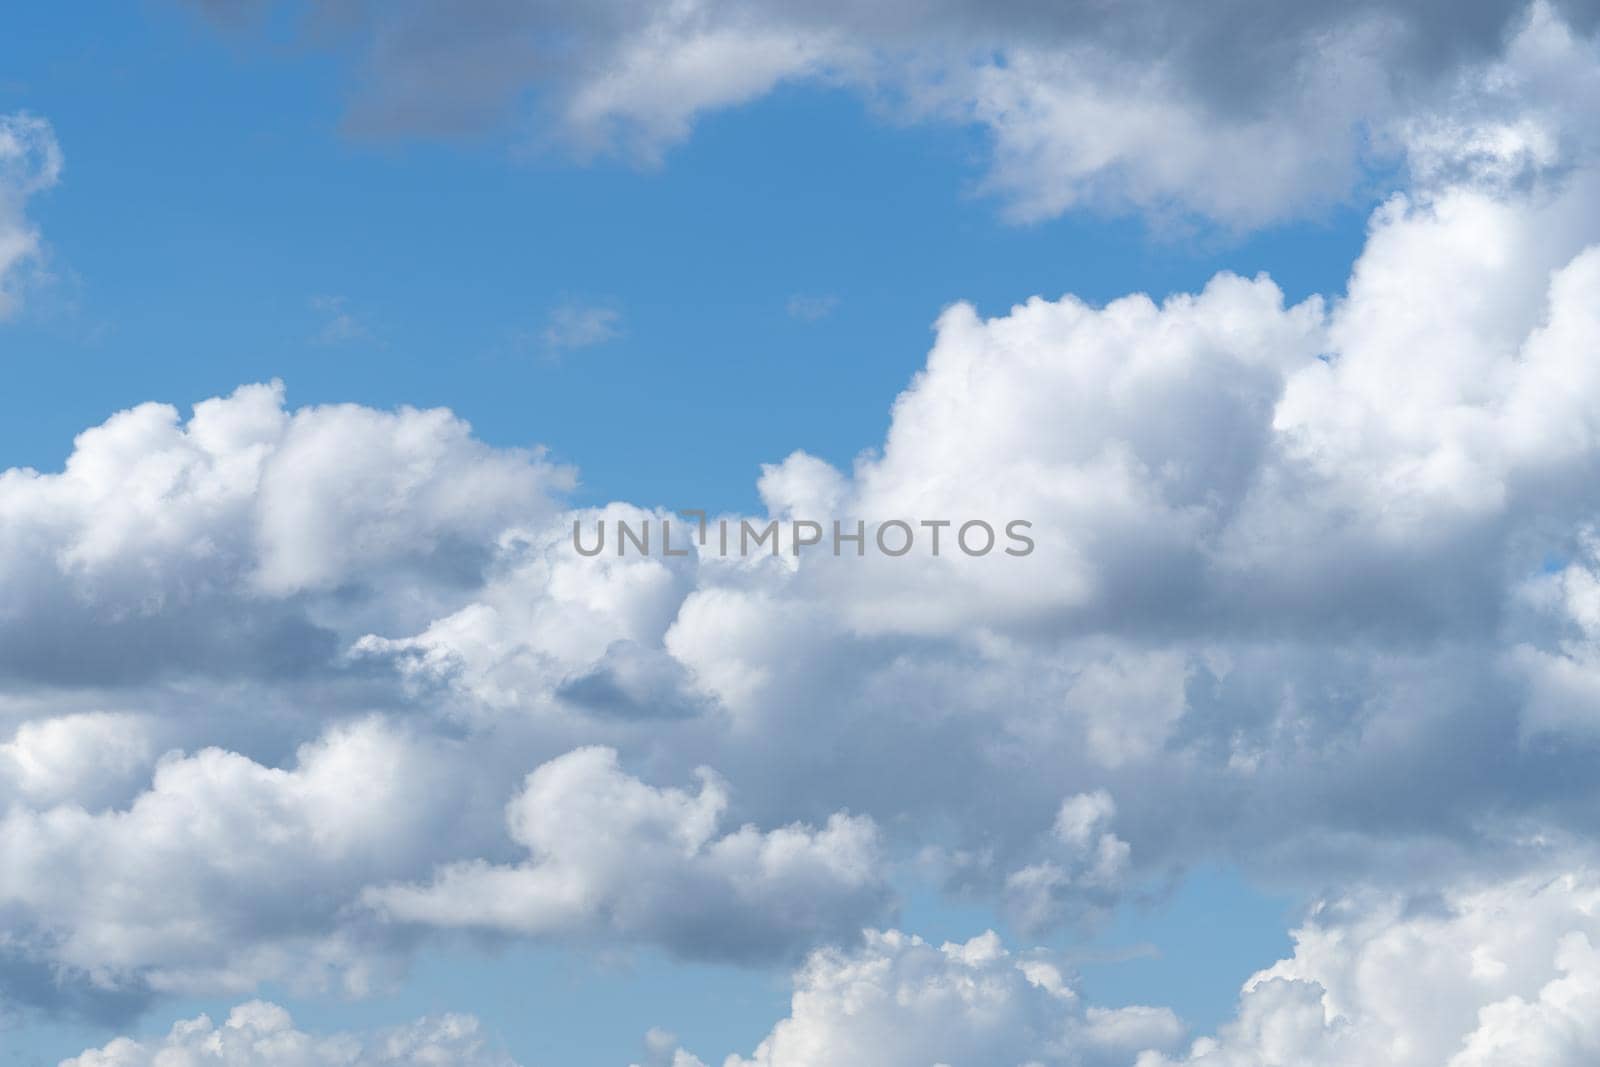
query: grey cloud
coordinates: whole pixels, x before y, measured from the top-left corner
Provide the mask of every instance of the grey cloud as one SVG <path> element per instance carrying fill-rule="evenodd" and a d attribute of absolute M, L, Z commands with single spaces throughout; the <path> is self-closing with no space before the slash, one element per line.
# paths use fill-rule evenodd
<path fill-rule="evenodd" d="M 104 1026 L 122 1026 L 132 1024 L 157 1000 L 155 994 L 141 983 L 136 982 L 108 988 L 85 972 L 63 967 L 55 960 L 5 945 L 0 945 L 0 1026 L 31 1022 L 37 1019 L 86 1019 Z"/>
<path fill-rule="evenodd" d="M 692 717 L 707 709 L 707 702 L 693 693 L 689 675 L 680 663 L 662 650 L 645 648 L 632 641 L 621 641 L 608 648 L 603 659 L 591 668 L 562 682 L 555 691 L 556 697 L 598 714 L 626 718 L 655 717 Z"/>
<path fill-rule="evenodd" d="M 682 957 L 746 961 L 788 957 L 821 940 L 846 937 L 882 912 L 889 899 L 879 860 L 877 830 L 871 820 L 837 813 L 820 829 L 796 824 L 764 832 L 749 824 L 724 833 L 718 831 L 729 802 L 726 786 L 707 769 L 699 772 L 699 792 L 653 787 L 621 771 L 615 750 L 590 747 L 553 759 L 528 776 L 525 787 L 507 806 L 507 828 L 531 858 L 513 867 L 470 861 L 441 868 L 429 884 L 373 887 L 362 899 L 387 921 L 553 939 L 609 938 L 662 945 Z"/>
<path fill-rule="evenodd" d="M 1325 206 L 1350 194 L 1368 157 L 1393 162 L 1395 127 L 1451 103 L 1462 78 L 1500 56 L 1531 10 L 1527 3 L 1502 0 L 1285 4 L 1254 0 L 1204 6 L 1161 0 L 1126 3 L 757 4 L 704 1 L 688 5 L 626 0 L 580 5 L 500 0 L 492 4 L 349 4 L 317 20 L 321 32 L 338 34 L 361 49 L 361 85 L 347 118 L 354 129 L 391 134 L 450 134 L 502 124 L 531 94 L 548 135 L 586 154 L 615 150 L 651 161 L 687 134 L 698 114 L 759 97 L 786 80 L 851 85 L 882 106 L 910 117 L 979 124 L 994 134 L 994 161 L 986 184 L 1018 218 L 1048 217 L 1081 205 L 1208 217 L 1233 227 L 1259 225 Z M 1591 0 L 1561 0 L 1547 7 L 1584 36 L 1593 33 L 1600 7 Z"/>

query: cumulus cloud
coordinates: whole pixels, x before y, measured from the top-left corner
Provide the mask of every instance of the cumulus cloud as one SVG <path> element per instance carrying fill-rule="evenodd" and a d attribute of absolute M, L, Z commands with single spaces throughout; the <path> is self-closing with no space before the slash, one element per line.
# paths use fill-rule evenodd
<path fill-rule="evenodd" d="M 1473 7 L 1486 20 L 1444 54 L 1409 58 L 1466 94 L 1443 120 L 1407 127 L 1418 181 L 1372 213 L 1367 243 L 1343 295 L 1291 304 L 1269 278 L 1220 274 L 1199 292 L 1101 304 L 1037 297 L 985 319 L 972 306 L 952 305 L 938 320 L 932 351 L 895 405 L 887 437 L 846 471 L 799 452 L 764 469 L 758 488 L 772 518 L 1028 519 L 1039 549 L 1027 557 L 579 556 L 572 523 L 685 521 L 620 503 L 568 510 L 561 501 L 572 475 L 534 452 L 491 448 L 447 411 L 290 408 L 271 384 L 195 406 L 141 405 L 78 438 L 64 471 L 0 474 L 0 984 L 132 995 L 205 989 L 244 991 L 267 978 L 359 990 L 381 979 L 392 954 L 433 929 L 578 942 L 754 962 L 844 942 L 880 917 L 899 858 L 932 853 L 950 890 L 1004 908 L 1020 929 L 1068 923 L 1201 862 L 1231 862 L 1304 892 L 1360 884 L 1422 906 L 1439 896 L 1470 913 L 1464 889 L 1529 873 L 1583 870 L 1594 858 L 1593 723 L 1599 721 L 1600 192 L 1584 107 L 1563 92 L 1600 67 L 1576 8 L 1541 7 L 1523 22 Z M 888 1012 L 912 1011 L 922 975 L 954 975 L 951 987 L 1034 1005 L 1005 1033 L 954 1034 L 942 1057 L 982 1056 L 981 1038 L 1019 1062 L 1072 1062 L 1101 1017 L 1033 981 L 994 945 L 938 950 L 903 939 L 835 949 L 755 1062 L 799 1055 L 785 1050 L 878 1048 L 872 1022 L 829 1007 L 834 977 L 866 966 Z M 1511 1040 L 1583 1049 L 1589 929 L 1573 919 L 1514 982 L 1452 1000 L 1446 1057 L 1499 1055 Z M 1251 988 L 1235 1029 L 1192 1056 L 1242 1055 L 1296 1027 L 1334 1047 L 1399 1024 L 1369 1007 L 1327 1014 L 1337 966 L 1286 966 Z M 1050 59 L 989 59 L 994 79 L 1079 76 Z M 1343 14 L 1288 18 L 1287 41 L 1313 31 L 1348 42 Z M 1185 105 L 1248 122 L 1225 84 Z M 1375 908 L 1369 940 L 1424 920 L 1401 907 Z M 1160 97 L 1184 58 L 1165 52 L 1142 90 Z M 1205 171 L 1201 149 L 1176 151 L 1171 182 Z M 927 1002 L 960 1019 L 964 994 L 944 993 L 943 977 Z M 1044 114 L 1076 114 L 1072 87 L 1057 88 Z M 1541 915 L 1538 893 L 1507 896 L 1506 908 Z M 670 60 L 677 22 L 643 63 Z M 1220 137 L 1233 156 L 1249 158 L 1258 142 Z M 1429 12 L 1363 14 L 1432 26 Z"/>
<path fill-rule="evenodd" d="M 778 1022 L 749 1057 L 728 1056 L 724 1067 L 808 1067 L 828 1063 L 860 1063 L 883 1067 L 994 1067 L 1122 1067 L 1141 1050 L 1171 1049 L 1184 1039 L 1185 1028 L 1169 1010 L 1142 1006 L 1107 1008 L 1084 1004 L 1061 967 L 1042 951 L 1011 953 L 992 931 L 964 942 L 935 946 L 905 932 L 867 930 L 853 946 L 821 949 L 810 955 L 796 973 L 790 1014 Z M 516 1067 L 483 1036 L 478 1021 L 469 1016 L 445 1016 L 374 1034 L 309 1035 L 295 1029 L 287 1013 L 273 1004 L 254 1002 L 237 1007 L 220 1027 L 204 1016 L 176 1024 L 165 1039 L 142 1041 L 122 1038 L 63 1063 L 62 1067 L 156 1067 L 169 1063 L 238 1065 L 242 1067 L 368 1067 L 442 1063 Z M 645 1067 L 707 1067 L 669 1032 L 654 1030 L 647 1034 Z"/>
<path fill-rule="evenodd" d="M 337 921 L 367 884 L 428 869 L 451 817 L 467 810 L 463 792 L 471 790 L 440 743 L 415 740 L 375 718 L 341 727 L 301 749 L 292 766 L 277 769 L 217 748 L 163 757 L 149 782 L 126 806 L 91 812 L 77 803 L 13 804 L 0 820 L 0 916 L 5 924 L 0 953 L 8 961 L 36 962 L 55 970 L 57 984 L 145 992 L 247 991 L 266 979 L 359 992 L 373 982 L 383 946 L 363 940 L 358 926 Z M 32 754 L 42 749 L 37 730 L 12 745 Z M 87 768 L 115 758 L 114 752 L 87 754 Z M 105 724 L 79 720 L 66 724 L 89 729 Z"/>
<path fill-rule="evenodd" d="M 87 683 L 153 674 L 172 669 L 280 675 L 317 669 L 337 656 L 340 619 L 354 620 L 402 582 L 399 600 L 426 613 L 479 581 L 497 533 L 511 524 L 552 514 L 572 475 L 533 452 L 491 449 L 472 438 L 468 425 L 444 410 L 382 412 L 350 405 L 288 410 L 281 384 L 244 386 L 230 396 L 200 402 L 186 422 L 170 404 L 141 404 L 81 434 L 61 473 L 14 469 L 0 473 L 0 578 L 9 593 L 0 609 L 0 672 L 16 677 Z"/>
<path fill-rule="evenodd" d="M 1230 226 L 1260 225 L 1328 205 L 1348 196 L 1369 164 L 1403 161 L 1414 148 L 1419 172 L 1435 173 L 1439 141 L 1475 143 L 1492 170 L 1523 159 L 1543 166 L 1564 152 L 1540 122 L 1482 123 L 1506 95 L 1495 65 L 1516 51 L 1528 18 L 1591 36 L 1597 11 L 1589 0 L 1480 0 L 1471 4 L 1235 4 L 1222 13 L 1162 0 L 1095 8 L 1005 4 L 782 5 L 611 0 L 574 10 L 529 1 L 466 14 L 452 5 L 364 6 L 320 27 L 365 49 L 363 88 L 352 105 L 350 123 L 368 131 L 440 133 L 494 124 L 531 89 L 552 135 L 586 154 L 615 150 L 650 162 L 688 135 L 697 116 L 761 97 L 784 83 L 853 87 L 895 117 L 974 124 L 990 132 L 994 154 L 985 187 L 1003 197 L 1013 217 L 1037 220 L 1081 205 L 1208 217 Z M 1592 107 L 1591 94 L 1570 97 L 1579 112 Z"/>
<path fill-rule="evenodd" d="M 694 560 L 643 555 L 582 557 L 571 549 L 574 523 L 586 530 L 624 522 L 637 529 L 646 522 L 673 519 L 621 503 L 562 515 L 559 520 L 514 528 L 503 535 L 485 586 L 456 612 L 431 621 L 425 629 L 410 636 L 363 635 L 351 649 L 356 657 L 393 668 L 419 696 L 427 696 L 466 719 L 496 718 L 560 698 L 564 705 L 633 718 L 692 711 L 700 702 L 683 665 L 662 649 L 663 638 L 696 580 Z"/>
<path fill-rule="evenodd" d="M 917 937 L 894 931 L 868 931 L 860 948 L 820 950 L 797 974 L 790 1015 L 778 1023 L 748 1059 L 730 1056 L 725 1067 L 804 1067 L 824 1063 L 869 1063 L 881 1067 L 991 1067 L 1053 1067 L 1125 1064 L 1138 1049 L 1171 1046 L 1183 1037 L 1183 1025 L 1167 1010 L 1139 1007 L 1113 1009 L 1084 1007 L 1057 966 L 1042 956 L 1011 954 L 992 931 L 962 944 L 931 945 Z"/>
<path fill-rule="evenodd" d="M 1009 951 L 995 933 L 937 946 L 901 931 L 866 931 L 856 943 L 815 950 L 795 973 L 791 1008 L 749 1056 L 729 1055 L 723 1067 L 809 1067 L 821 1063 L 868 1063 L 885 1067 L 991 1067 L 1366 1067 L 1377 1062 L 1405 1067 L 1582 1067 L 1600 1055 L 1600 907 L 1600 885 L 1590 873 L 1531 876 L 1425 894 L 1359 892 L 1320 903 L 1294 935 L 1294 954 L 1252 976 L 1244 985 L 1236 1016 L 1214 1034 L 1189 1041 L 1185 1025 L 1163 1007 L 1089 1005 L 1073 987 L 1072 977 L 1047 951 Z M 281 1066 L 451 1063 L 513 1065 L 484 1038 L 472 1017 L 446 1016 L 371 1035 L 309 1035 L 295 1030 L 287 1014 L 269 1003 L 239 1006 L 220 1027 L 205 1017 L 178 1023 L 165 1039 L 144 1042 L 123 1038 L 64 1063 L 63 1067 L 136 1067 L 174 1062 Z M 647 1034 L 647 1067 L 706 1067 L 669 1032 Z"/>
<path fill-rule="evenodd" d="M 61 1067 L 207 1067 L 430 1067 L 446 1063 L 460 1067 L 516 1067 L 515 1063 L 482 1035 L 479 1021 L 468 1015 L 447 1015 L 368 1035 L 345 1034 L 313 1035 L 296 1029 L 288 1012 L 276 1005 L 255 1000 L 235 1007 L 220 1026 L 204 1015 L 175 1024 L 164 1039 L 140 1041 L 125 1037 L 62 1062 Z"/>
<path fill-rule="evenodd" d="M 746 962 L 796 955 L 819 941 L 845 937 L 882 915 L 889 901 L 876 827 L 866 818 L 838 814 L 823 827 L 721 828 L 730 802 L 725 784 L 706 770 L 696 792 L 653 787 L 621 772 L 615 751 L 588 747 L 551 760 L 533 772 L 504 811 L 511 839 L 533 857 L 518 865 L 489 862 L 506 850 L 491 819 L 505 775 L 469 745 L 416 733 L 379 717 L 353 721 L 302 747 L 288 766 L 273 767 L 219 748 L 163 756 L 142 788 L 114 806 L 93 810 L 84 805 L 148 760 L 148 749 L 114 717 L 84 715 L 25 725 L 0 756 L 19 770 L 18 792 L 0 820 L 0 977 L 50 970 L 64 995 L 248 992 L 265 980 L 360 995 L 387 983 L 417 928 L 484 930 L 560 941 L 659 945 L 685 957 Z"/>
<path fill-rule="evenodd" d="M 1014 923 L 1024 932 L 1042 931 L 1060 925 L 1066 917 L 1092 906 L 1113 903 L 1127 873 L 1131 847 L 1109 829 L 1116 811 L 1114 801 L 1105 790 L 1068 797 L 1063 803 L 1052 828 L 1053 848 L 1043 849 L 1045 858 L 1011 873 L 1005 880 L 1005 904 Z"/>
<path fill-rule="evenodd" d="M 682 1048 L 675 1034 L 656 1028 L 647 1033 L 645 1041 L 647 1055 L 645 1064 L 635 1064 L 630 1067 L 707 1067 L 702 1060 Z"/>
<path fill-rule="evenodd" d="M 37 263 L 42 250 L 41 235 L 26 213 L 29 199 L 58 183 L 63 165 L 63 157 L 50 124 L 43 119 L 24 113 L 0 115 L 0 321 L 17 312 L 21 299 L 19 286 L 28 267 Z"/>
<path fill-rule="evenodd" d="M 21 722 L 11 740 L 0 744 L 0 765 L 6 772 L 0 779 L 0 798 L 20 800 L 39 808 L 67 802 L 90 808 L 106 805 L 129 793 L 135 780 L 150 769 L 156 756 L 152 725 L 142 716 L 102 712 L 81 712 Z"/>
<path fill-rule="evenodd" d="M 952 888 L 998 902 L 1028 931 L 1094 914 L 1140 883 L 1199 861 L 1235 860 L 1312 887 L 1327 881 L 1414 882 L 1420 855 L 1441 880 L 1580 854 L 1586 789 L 1554 795 L 1528 783 L 1574 780 L 1582 750 L 1523 742 L 1582 721 L 1550 711 L 1589 669 L 1586 516 L 1593 510 L 1595 285 L 1593 177 L 1577 173 L 1563 187 L 1522 192 L 1468 185 L 1383 206 L 1345 298 L 1287 306 L 1271 281 L 1222 275 L 1196 295 L 1112 301 L 1033 300 L 989 321 L 958 305 L 943 316 L 927 367 L 897 401 L 885 446 L 845 473 L 800 453 L 762 474 L 762 497 L 773 515 L 1029 516 L 1041 548 L 1029 558 L 579 557 L 571 522 L 669 520 L 628 506 L 559 511 L 566 474 L 530 453 L 489 449 L 448 413 L 336 407 L 288 411 L 276 386 L 201 403 L 187 422 L 161 404 L 132 409 L 83 434 L 63 473 L 0 476 L 7 669 L 55 698 L 31 697 L 0 757 L 17 769 L 4 826 L 8 958 L 73 974 L 84 988 L 245 990 L 264 977 L 300 977 L 356 989 L 380 978 L 388 950 L 424 928 L 485 930 L 564 941 L 661 945 L 685 955 L 765 960 L 843 936 L 880 915 L 892 855 L 936 845 Z M 305 747 L 218 747 L 218 731 L 256 729 L 171 708 L 289 705 L 305 667 L 259 656 L 271 626 L 299 626 L 324 669 L 349 676 L 282 729 Z M 77 691 L 89 680 L 127 697 L 128 718 L 103 718 Z M 622 765 L 669 783 L 715 766 L 695 791 L 646 783 Z M 736 796 L 742 828 L 723 826 Z"/>
<path fill-rule="evenodd" d="M 796 824 L 765 833 L 750 825 L 718 835 L 729 801 L 726 787 L 709 771 L 701 771 L 699 792 L 652 787 L 621 772 L 615 750 L 589 747 L 551 761 L 534 772 L 506 812 L 510 833 L 535 858 L 512 867 L 473 862 L 446 867 L 427 885 L 369 889 L 363 899 L 390 921 L 423 923 L 438 927 L 486 929 L 530 936 L 578 937 L 590 932 L 662 944 L 683 956 L 730 959 L 782 955 L 822 939 L 847 936 L 882 910 L 887 898 L 872 820 L 837 814 L 820 830 Z"/>
<path fill-rule="evenodd" d="M 1581 684 L 1588 652 L 1554 600 L 1534 598 L 1554 559 L 1589 568 L 1583 544 L 1596 505 L 1592 305 L 1599 226 L 1592 169 L 1540 184 L 1504 183 L 1468 172 L 1451 186 L 1394 196 L 1376 211 L 1346 294 L 1289 305 L 1271 279 L 1220 275 L 1197 294 L 1124 297 L 1097 308 L 1073 297 L 1030 300 L 991 320 L 960 304 L 943 314 L 926 367 L 897 400 L 884 446 L 843 472 L 801 452 L 764 470 L 759 489 L 772 517 L 1031 519 L 1040 548 L 1028 558 L 793 556 L 749 560 L 576 557 L 563 524 L 529 531 L 472 605 L 411 634 L 373 634 L 359 647 L 487 723 L 561 707 L 591 716 L 591 728 L 685 772 L 707 762 L 727 775 L 759 821 L 821 820 L 845 806 L 887 827 L 936 826 L 958 886 L 1003 896 L 1040 924 L 1084 913 L 1125 885 L 1216 854 L 1304 880 L 1408 879 L 1405 849 L 1424 849 L 1444 872 L 1528 862 L 1558 846 L 1518 830 L 1532 812 L 1576 831 L 1588 791 L 1552 797 L 1528 783 L 1576 774 L 1582 752 L 1525 742 Z M 1103 792 L 1116 815 L 1077 852 L 1051 830 L 1065 795 Z M 1557 66 L 1595 60 L 1590 47 L 1546 21 L 1539 53 Z M 664 519 L 617 506 L 579 518 Z M 978 802 L 942 783 L 983 783 Z M 1383 811 L 1405 811 L 1400 841 Z"/>
<path fill-rule="evenodd" d="M 1534 618 L 1547 624 L 1542 641 L 1531 637 L 1504 654 L 1508 669 L 1521 676 L 1528 686 L 1529 700 L 1522 726 L 1525 739 L 1544 737 L 1593 737 L 1600 728 L 1600 572 L 1600 541 L 1586 529 L 1576 559 L 1559 570 L 1529 578 L 1519 591 L 1519 600 Z"/>
<path fill-rule="evenodd" d="M 1600 953 L 1596 952 L 1595 879 L 1586 873 L 1455 890 L 1430 899 L 1358 898 L 1328 902 L 1295 934 L 1295 955 L 1253 976 L 1245 985 L 1237 1018 L 1175 1060 L 1153 1051 L 1139 1058 L 1137 1067 L 1290 1067 L 1349 1067 L 1380 1062 L 1401 1067 L 1445 1064 L 1449 1067 L 1578 1067 L 1600 1056 Z"/>

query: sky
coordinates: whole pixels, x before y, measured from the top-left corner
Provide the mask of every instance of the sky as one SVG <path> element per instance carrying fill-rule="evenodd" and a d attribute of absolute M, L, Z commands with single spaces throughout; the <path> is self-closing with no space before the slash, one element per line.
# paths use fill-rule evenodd
<path fill-rule="evenodd" d="M 0 14 L 0 873 L 0 1063 L 70 1067 L 480 1065 L 499 1067 L 1275 1067 L 1572 1065 L 1600 1058 L 1600 881 L 1593 851 L 1600 685 L 1600 145 L 1600 9 L 1587 2 L 1189 5 L 725 4 L 717 0 L 370 4 L 150 0 Z M 801 552 L 797 522 L 1029 522 L 1029 554 L 934 552 Z M 572 529 L 676 521 L 679 508 L 780 526 L 780 552 L 581 557 Z"/>
<path fill-rule="evenodd" d="M 1219 269 L 1273 273 L 1294 297 L 1338 289 L 1360 247 L 1364 212 L 1336 207 L 1280 232 L 1193 241 L 1130 218 L 1078 217 L 1009 225 L 977 187 L 983 138 L 966 129 L 881 123 L 847 92 L 798 86 L 711 116 L 658 167 L 604 158 L 586 164 L 520 144 L 514 130 L 459 135 L 444 142 L 348 133 L 341 128 L 349 72 L 313 46 L 220 29 L 181 5 L 107 5 L 91 20 L 35 8 L 9 38 L 4 107 L 48 117 L 68 159 L 61 182 L 32 209 L 48 239 L 54 282 L 10 334 L 33 378 L 8 394 L 2 441 L 14 466 L 58 467 L 75 434 L 108 413 L 156 397 L 186 405 L 248 381 L 285 380 L 296 403 L 450 406 L 495 445 L 543 445 L 582 469 L 587 500 L 714 508 L 752 505 L 757 468 L 802 447 L 842 464 L 883 436 L 892 399 L 921 365 L 938 312 L 960 299 L 996 315 L 1032 295 L 1106 300 L 1133 290 L 1159 295 L 1196 288 Z M 545 336 L 561 313 L 603 313 L 604 330 L 552 344 Z"/>

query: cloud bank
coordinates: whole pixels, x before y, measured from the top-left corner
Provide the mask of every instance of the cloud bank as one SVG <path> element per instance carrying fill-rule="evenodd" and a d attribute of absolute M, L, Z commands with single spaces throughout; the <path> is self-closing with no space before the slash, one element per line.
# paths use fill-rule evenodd
<path fill-rule="evenodd" d="M 264 982 L 360 996 L 394 981 L 417 946 L 464 938 L 512 938 L 766 966 L 803 957 L 791 1012 L 740 1067 L 852 1059 L 887 1064 L 1488 1064 L 1527 1050 L 1541 1066 L 1594 1058 L 1593 767 L 1600 715 L 1600 177 L 1591 122 L 1600 58 L 1585 5 L 1303 9 L 1272 24 L 1267 68 L 1202 82 L 1190 67 L 1208 28 L 1174 13 L 1156 43 L 1117 44 L 1120 14 L 1068 28 L 1024 8 L 999 12 L 996 34 L 1029 32 L 1035 53 L 997 52 L 957 87 L 980 84 L 1044 174 L 1011 194 L 1024 215 L 1075 203 L 1107 176 L 1139 203 L 1168 201 L 1239 224 L 1275 215 L 1307 194 L 1297 168 L 1342 173 L 1306 146 L 1355 120 L 1297 115 L 1295 106 L 1355 106 L 1326 85 L 1343 63 L 1397 104 L 1378 109 L 1409 167 L 1403 190 L 1382 198 L 1344 293 L 1289 304 L 1271 278 L 1219 275 L 1197 293 L 1109 301 L 1035 297 L 992 319 L 961 303 L 940 314 L 927 364 L 895 401 L 886 438 L 846 471 L 799 451 L 762 469 L 759 519 L 1027 515 L 1039 548 L 1026 558 L 804 556 L 579 556 L 572 523 L 675 518 L 624 502 L 573 508 L 574 474 L 536 451 L 489 447 L 452 412 L 290 405 L 281 384 L 254 384 L 194 406 L 139 405 L 81 433 L 61 471 L 0 473 L 0 997 L 7 1006 L 120 1017 L 171 994 L 250 996 Z M 1116 904 L 1206 862 L 1324 902 L 1300 928 L 1295 955 L 1252 979 L 1229 1026 L 1192 1042 L 1168 1011 L 1084 1004 L 1060 967 L 994 936 L 937 948 L 894 931 L 894 887 L 920 883 L 993 908 L 1024 939 L 1099 920 Z M 594 7 L 579 16 L 508 5 L 488 56 L 474 26 L 435 46 L 475 54 L 484 80 L 437 104 L 450 121 L 522 85 L 522 50 L 563 17 L 605 71 L 553 67 L 550 103 L 572 112 L 572 130 L 633 127 L 645 151 L 683 134 L 695 112 L 759 95 L 778 77 L 863 77 L 828 28 L 848 17 L 891 39 L 903 15 Z M 167 1043 L 114 1043 L 84 1062 L 135 1063 L 278 1047 L 365 1063 L 366 1039 L 310 1038 L 259 1006 L 226 1025 L 184 1024 Z M 434 9 L 409 7 L 372 47 L 404 56 Z M 1223 161 L 1282 158 L 1287 178 L 1234 189 Z M 1083 111 L 1075 84 L 1111 62 L 1095 107 L 1147 105 L 1144 116 Z M 1242 104 L 1276 78 L 1303 86 L 1268 118 Z M 1076 165 L 1081 150 L 1078 122 L 1128 138 Z M 642 112 L 634 85 L 679 86 Z M 925 32 L 951 34 L 967 15 L 952 5 Z M 1332 63 L 1301 83 L 1313 40 Z M 945 106 L 886 81 L 905 107 Z M 1141 136 L 1175 146 L 1158 169 Z"/>
<path fill-rule="evenodd" d="M 62 472 L 0 474 L 0 626 L 9 765 L 0 903 L 18 976 L 54 968 L 60 988 L 144 996 L 289 979 L 356 991 L 382 984 L 418 939 L 473 930 L 556 941 L 657 945 L 685 955 L 756 962 L 791 957 L 891 915 L 890 883 L 914 875 L 993 903 L 1022 931 L 1093 922 L 1127 893 L 1201 862 L 1229 862 L 1307 893 L 1358 883 L 1418 894 L 1589 862 L 1587 763 L 1600 715 L 1593 620 L 1600 330 L 1597 172 L 1585 163 L 1535 182 L 1510 181 L 1468 137 L 1449 185 L 1396 194 L 1378 208 L 1345 295 L 1288 305 L 1271 279 L 1220 275 L 1200 292 L 1166 299 L 1033 299 L 992 320 L 958 304 L 942 314 L 926 367 L 898 398 L 883 446 L 843 472 L 801 452 L 766 468 L 759 487 L 770 516 L 1029 515 L 1040 550 L 1027 557 L 580 557 L 569 543 L 573 520 L 665 518 L 624 503 L 573 511 L 564 498 L 574 476 L 535 452 L 489 448 L 449 412 L 288 406 L 281 385 L 251 385 L 193 409 L 144 404 L 81 434 Z M 1524 31 L 1544 66 L 1580 79 L 1596 53 L 1546 12 Z M 17 1000 L 46 995 L 19 976 Z"/>

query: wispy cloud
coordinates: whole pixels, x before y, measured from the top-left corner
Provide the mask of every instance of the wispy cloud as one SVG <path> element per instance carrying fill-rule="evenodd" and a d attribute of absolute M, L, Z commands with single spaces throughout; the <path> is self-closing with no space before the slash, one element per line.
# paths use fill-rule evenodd
<path fill-rule="evenodd" d="M 554 356 L 567 352 L 593 347 L 615 340 L 623 334 L 622 315 L 615 307 L 567 303 L 550 310 L 539 338 L 547 354 Z"/>
<path fill-rule="evenodd" d="M 323 320 L 311 339 L 316 343 L 326 345 L 336 345 L 376 340 L 369 326 L 350 309 L 347 298 L 343 296 L 319 295 L 311 298 L 310 306 Z"/>
<path fill-rule="evenodd" d="M 789 297 L 787 304 L 787 312 L 792 318 L 806 322 L 817 322 L 829 316 L 836 310 L 840 299 L 835 295 L 820 295 L 796 294 Z"/>
<path fill-rule="evenodd" d="M 42 242 L 38 230 L 28 218 L 25 210 L 30 197 L 57 184 L 62 168 L 62 156 L 49 123 L 36 117 L 21 113 L 0 116 L 0 319 L 9 318 L 21 305 L 19 287 L 26 279 L 30 265 L 36 268 L 42 253 Z"/>

